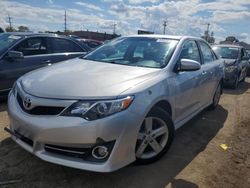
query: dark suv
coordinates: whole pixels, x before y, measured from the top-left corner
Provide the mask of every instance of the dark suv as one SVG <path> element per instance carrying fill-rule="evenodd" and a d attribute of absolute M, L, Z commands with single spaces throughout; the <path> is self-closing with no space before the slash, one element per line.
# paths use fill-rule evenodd
<path fill-rule="evenodd" d="M 248 62 L 249 58 L 247 55 L 246 51 L 243 47 L 239 46 L 226 44 L 227 45 L 215 45 L 213 46 L 213 50 L 220 56 L 224 59 L 225 67 L 225 75 L 224 84 L 228 85 L 235 89 L 237 88 L 240 81 L 244 81 L 247 74 Z"/>
<path fill-rule="evenodd" d="M 26 73 L 32 70 L 46 66 L 51 65 L 54 63 L 84 55 L 87 51 L 91 50 L 87 46 L 76 40 L 68 37 L 60 36 L 53 34 L 45 34 L 23 33 L 2 33 L 0 36 L 0 98 L 4 97 L 7 95 L 16 79 Z"/>

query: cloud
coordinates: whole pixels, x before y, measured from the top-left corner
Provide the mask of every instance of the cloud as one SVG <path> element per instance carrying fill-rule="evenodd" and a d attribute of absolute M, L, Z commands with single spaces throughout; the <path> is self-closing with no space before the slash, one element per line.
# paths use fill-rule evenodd
<path fill-rule="evenodd" d="M 241 33 L 238 35 L 236 35 L 236 39 L 237 37 L 240 41 L 244 41 L 250 43 L 250 37 L 249 33 Z"/>
<path fill-rule="evenodd" d="M 103 10 L 99 7 L 95 5 L 87 3 L 81 2 L 75 2 L 76 5 L 79 5 L 89 9 L 100 11 L 101 11 Z"/>
<path fill-rule="evenodd" d="M 8 26 L 8 23 L 7 23 L 5 18 L 1 17 L 0 18 L 0 27 L 4 29 Z"/>
<path fill-rule="evenodd" d="M 141 4 L 146 2 L 149 3 L 157 3 L 161 0 L 129 0 L 127 1 L 131 4 Z"/>
<path fill-rule="evenodd" d="M 46 8 L 31 6 L 23 3 L 3 1 L 0 1 L 0 11 L 1 13 L 0 18 L 1 24 L 6 25 L 5 19 L 7 19 L 1 15 L 6 15 L 9 13 L 13 18 L 14 26 L 20 25 L 24 20 L 29 23 L 30 27 L 34 25 L 33 23 L 43 26 L 47 25 L 46 30 L 47 30 L 49 26 L 54 25 L 62 25 L 54 30 L 62 30 L 64 21 L 64 9 Z M 82 24 L 84 23 L 85 28 L 93 28 L 93 26 L 106 21 L 110 21 L 107 19 L 105 20 L 99 16 L 92 14 L 87 14 L 78 9 L 67 9 L 68 29 L 80 29 Z M 110 33 L 112 30 L 110 28 Z"/>
<path fill-rule="evenodd" d="M 211 19 L 215 22 L 220 23 L 224 22 L 222 23 L 229 22 L 236 22 L 242 20 L 240 21 L 245 20 L 250 20 L 250 12 L 248 11 L 231 12 L 225 11 L 217 11 L 213 13 L 213 17 Z"/>
<path fill-rule="evenodd" d="M 49 4 L 54 4 L 53 0 L 47 0 L 46 3 Z"/>
<path fill-rule="evenodd" d="M 164 2 L 157 5 L 153 5 L 148 7 L 140 6 L 128 5 L 122 2 L 111 6 L 109 13 L 117 17 L 117 20 L 122 20 L 126 21 L 130 23 L 137 22 L 137 26 L 133 28 L 134 34 L 138 28 L 153 31 L 156 33 L 163 33 L 163 21 L 167 20 L 167 34 L 188 35 L 193 35 L 200 36 L 205 29 L 204 25 L 208 20 L 194 15 L 198 11 L 194 7 L 197 5 L 198 1 L 179 1 L 175 2 L 171 1 Z M 214 28 L 218 31 L 224 30 L 215 24 Z"/>
<path fill-rule="evenodd" d="M 169 1 L 157 0 L 100 0 L 104 6 L 100 7 L 93 4 L 78 0 L 72 3 L 74 8 L 57 6 L 53 1 L 45 7 L 39 7 L 28 5 L 28 3 L 24 3 L 12 1 L 4 1 L 0 0 L 0 28 L 2 24 L 5 28 L 8 24 L 6 18 L 8 12 L 13 18 L 14 26 L 20 25 L 20 23 L 26 23 L 31 28 L 35 30 L 47 30 L 53 28 L 53 30 L 62 30 L 64 21 L 64 9 L 67 8 L 68 29 L 75 30 L 83 29 L 96 30 L 111 33 L 113 32 L 113 24 L 116 23 L 116 27 L 117 33 L 125 35 L 137 33 L 138 29 L 150 30 L 159 33 L 163 33 L 163 21 L 167 21 L 167 34 L 184 35 L 191 35 L 200 36 L 205 32 L 207 22 L 211 23 L 211 30 L 215 32 L 215 36 L 223 37 L 226 33 L 225 28 L 225 24 L 235 25 L 236 28 L 239 23 L 248 23 L 247 20 L 250 20 L 250 12 L 249 10 L 250 0 L 220 0 L 216 1 L 190 0 L 173 0 Z M 247 32 L 247 26 L 236 29 L 238 34 Z M 87 9 L 91 11 L 83 11 Z"/>

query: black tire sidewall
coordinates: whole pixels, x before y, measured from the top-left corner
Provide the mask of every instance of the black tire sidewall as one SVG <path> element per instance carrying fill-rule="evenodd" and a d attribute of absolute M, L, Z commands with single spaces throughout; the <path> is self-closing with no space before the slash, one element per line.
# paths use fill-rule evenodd
<path fill-rule="evenodd" d="M 221 91 L 222 89 L 222 83 L 220 82 L 216 89 L 214 94 L 213 97 L 213 102 L 208 108 L 208 110 L 212 110 L 216 109 L 217 105 L 218 106 L 220 99 L 219 99 L 217 103 L 215 103 L 215 99 L 214 101 L 216 93 L 219 87 L 220 87 Z"/>

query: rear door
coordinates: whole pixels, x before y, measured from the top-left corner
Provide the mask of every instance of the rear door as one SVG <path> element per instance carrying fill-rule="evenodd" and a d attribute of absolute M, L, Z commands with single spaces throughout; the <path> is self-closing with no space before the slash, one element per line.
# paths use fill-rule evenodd
<path fill-rule="evenodd" d="M 52 63 L 54 63 L 70 59 L 84 55 L 87 52 L 82 47 L 75 42 L 71 40 L 63 38 L 54 37 L 50 37 L 50 42 L 52 50 Z"/>
<path fill-rule="evenodd" d="M 175 118 L 175 123 L 177 123 L 182 120 L 186 118 L 193 113 L 195 113 L 201 106 L 201 99 L 200 95 L 201 91 L 201 84 L 202 75 L 201 70 L 196 70 L 198 71 L 186 71 L 178 72 L 175 77 L 175 87 L 176 85 L 175 94 L 176 94 L 175 99 L 175 106 L 176 104 L 175 113 L 176 117 Z M 189 40 L 184 43 L 182 49 L 181 53 L 179 57 L 179 61 L 182 59 L 187 59 L 194 60 L 200 63 L 201 63 L 201 60 L 199 50 L 197 45 L 195 41 L 193 40 Z"/>
<path fill-rule="evenodd" d="M 10 59 L 7 54 L 2 58 L 1 63 L 1 68 L 0 75 L 2 79 L 1 78 L 0 85 L 0 90 L 7 89 L 11 88 L 16 79 L 28 72 L 41 67 L 47 66 L 51 61 L 51 57 L 49 54 L 48 48 L 47 37 L 32 37 L 25 39 L 11 49 L 10 50 L 14 51 L 18 51 L 23 53 L 24 57 L 20 59 Z"/>
<path fill-rule="evenodd" d="M 211 101 L 213 97 L 215 90 L 217 87 L 219 82 L 218 78 L 220 77 L 216 74 L 219 74 L 220 73 L 219 68 L 219 61 L 217 57 L 214 53 L 209 45 L 203 41 L 198 41 L 199 46 L 201 54 L 202 62 L 201 71 L 202 69 L 202 79 L 201 77 L 202 87 L 201 104 L 204 106 L 208 105 Z"/>

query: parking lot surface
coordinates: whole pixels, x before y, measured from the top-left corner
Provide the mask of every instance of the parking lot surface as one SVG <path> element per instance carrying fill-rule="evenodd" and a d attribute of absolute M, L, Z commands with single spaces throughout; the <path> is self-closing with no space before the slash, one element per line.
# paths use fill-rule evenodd
<path fill-rule="evenodd" d="M 249 187 L 250 181 L 250 94 L 250 79 L 248 78 L 246 82 L 240 84 L 237 90 L 226 89 L 221 99 L 219 107 L 214 111 L 204 111 L 197 116 L 176 132 L 176 137 L 170 150 L 162 159 L 155 163 L 148 165 L 138 165 L 132 164 L 115 172 L 109 173 L 98 173 L 83 171 L 56 165 L 45 162 L 30 154 L 21 148 L 11 140 L 8 134 L 3 131 L 3 128 L 9 124 L 6 110 L 7 108 L 6 103 L 0 103 L 0 187 L 95 187 L 152 187 L 156 188 L 167 187 L 175 188 L 218 187 L 224 187 L 228 188 L 233 187 L 245 188 Z M 220 144 L 226 144 L 222 146 L 228 146 L 223 149 Z"/>

